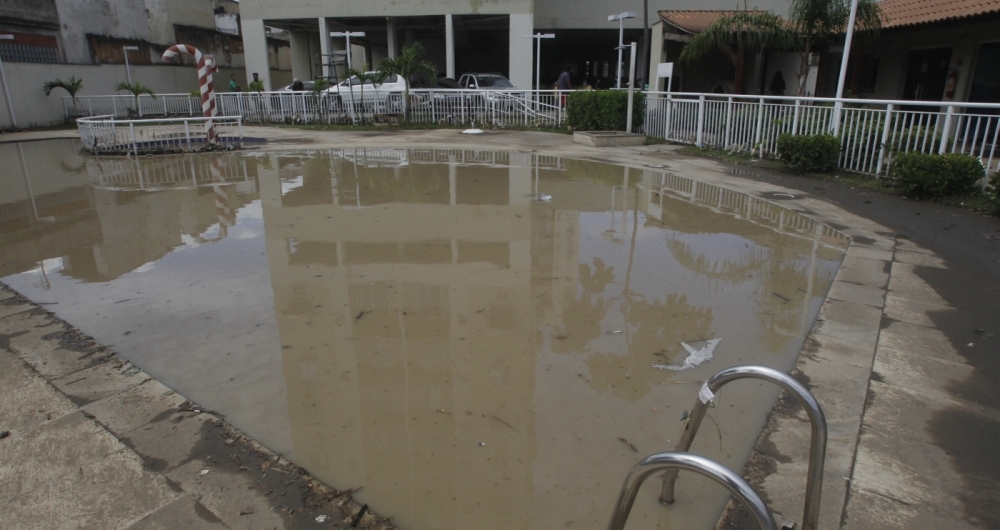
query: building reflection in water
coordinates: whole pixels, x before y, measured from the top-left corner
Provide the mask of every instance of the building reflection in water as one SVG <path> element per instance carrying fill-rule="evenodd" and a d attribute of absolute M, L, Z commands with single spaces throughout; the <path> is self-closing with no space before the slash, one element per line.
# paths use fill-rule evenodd
<path fill-rule="evenodd" d="M 257 158 L 268 256 L 286 380 L 294 460 L 339 488 L 364 486 L 363 499 L 407 528 L 553 528 L 575 523 L 587 527 L 603 524 L 625 472 L 641 454 L 667 449 L 700 380 L 723 366 L 751 362 L 789 368 L 840 260 L 846 238 L 787 209 L 718 187 L 662 173 L 524 154 L 438 150 L 359 149 L 310 152 L 305 156 L 263 155 Z M 727 431 L 723 449 L 702 440 L 699 449 L 736 468 L 745 459 L 775 394 L 755 388 L 732 389 L 716 419 Z M 640 502 L 636 513 L 666 528 L 709 526 L 725 500 L 723 495 L 703 497 L 704 484 L 695 484 L 671 511 Z M 680 373 L 651 369 L 653 363 L 681 363 L 681 342 L 725 338 L 710 366 Z M 551 204 L 533 201 L 538 192 L 556 197 Z"/>
<path fill-rule="evenodd" d="M 31 297 L 56 296 L 56 312 L 190 398 L 223 414 L 238 427 L 338 488 L 364 488 L 358 497 L 408 529 L 602 527 L 627 469 L 641 456 L 670 448 L 700 381 L 723 367 L 752 362 L 788 370 L 837 268 L 847 240 L 837 232 L 785 208 L 713 185 L 654 171 L 523 153 L 377 149 L 84 159 L 68 141 L 0 145 L 1 159 L 18 161 L 0 177 L 0 275 Z M 743 465 L 775 395 L 773 389 L 750 384 L 728 386 L 713 414 L 721 436 L 704 435 L 693 449 L 736 469 Z M 688 478 L 669 510 L 655 504 L 655 491 L 640 496 L 633 517 L 658 528 L 709 528 L 727 499 L 716 487 Z M 680 343 L 722 337 L 714 360 L 687 372 L 656 370 L 652 364 L 680 364 L 686 354 Z M 540 192 L 555 197 L 550 203 L 534 200 Z"/>

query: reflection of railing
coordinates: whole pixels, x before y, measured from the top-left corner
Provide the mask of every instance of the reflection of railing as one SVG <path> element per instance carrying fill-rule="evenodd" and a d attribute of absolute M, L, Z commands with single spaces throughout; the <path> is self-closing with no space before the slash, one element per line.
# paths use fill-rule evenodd
<path fill-rule="evenodd" d="M 765 380 L 776 384 L 795 397 L 804 407 L 809 417 L 812 427 L 812 434 L 809 465 L 805 495 L 805 503 L 803 519 L 803 530 L 817 530 L 820 504 L 827 437 L 827 424 L 820 405 L 803 385 L 788 375 L 770 368 L 759 366 L 738 366 L 721 371 L 705 382 L 692 410 L 676 447 L 676 451 L 685 452 L 689 450 L 696 434 L 715 395 L 724 385 L 735 380 L 748 378 Z M 668 470 L 664 477 L 661 494 L 661 502 L 672 503 L 674 499 L 674 489 L 677 476 L 677 470 Z"/>
<path fill-rule="evenodd" d="M 792 234 L 812 240 L 817 238 L 830 240 L 846 244 L 849 240 L 848 236 L 807 216 L 787 208 L 782 207 L 764 199 L 719 186 L 682 177 L 672 174 L 643 170 L 640 186 L 650 192 L 655 193 L 667 191 L 701 205 L 707 206 L 720 213 L 730 213 L 759 224 L 765 225 L 780 232 Z"/>
<path fill-rule="evenodd" d="M 670 452 L 651 455 L 637 463 L 628 474 L 619 495 L 607 530 L 623 530 L 640 487 L 649 476 L 663 470 L 675 474 L 681 470 L 691 471 L 707 477 L 724 486 L 748 508 L 759 527 L 766 530 L 777 530 L 777 526 L 767 506 L 756 492 L 736 473 L 707 458 L 683 452 Z"/>
<path fill-rule="evenodd" d="M 242 131 L 242 120 L 239 116 L 210 118 L 198 117 L 164 119 L 120 120 L 110 115 L 77 119 L 77 125 L 84 148 L 94 153 L 126 154 L 126 153 L 186 151 L 201 149 L 207 145 L 206 128 L 214 127 L 216 143 L 220 145 L 242 147 L 245 141 Z"/>
<path fill-rule="evenodd" d="M 160 157 L 152 158 L 90 157 L 86 159 L 88 175 L 92 186 L 107 189 L 142 189 L 149 190 L 167 187 L 173 188 L 250 182 L 243 157 L 219 156 L 206 157 Z"/>

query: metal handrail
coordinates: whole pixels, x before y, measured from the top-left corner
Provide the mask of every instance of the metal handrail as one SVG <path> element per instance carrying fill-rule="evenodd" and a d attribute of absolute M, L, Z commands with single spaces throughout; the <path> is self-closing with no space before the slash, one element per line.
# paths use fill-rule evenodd
<path fill-rule="evenodd" d="M 800 383 L 788 375 L 772 368 L 751 365 L 734 367 L 721 371 L 706 381 L 692 410 L 676 447 L 676 451 L 685 452 L 689 450 L 708 409 L 708 405 L 722 386 L 734 380 L 749 378 L 765 380 L 776 384 L 797 398 L 805 409 L 810 419 L 812 430 L 809 464 L 806 487 L 802 530 L 817 530 L 827 441 L 827 424 L 821 407 L 809 391 Z M 668 504 L 674 502 L 674 492 L 677 475 L 677 470 L 668 470 L 664 476 L 660 501 Z"/>
<path fill-rule="evenodd" d="M 722 485 L 747 506 L 759 527 L 766 530 L 776 530 L 777 526 L 772 515 L 759 495 L 739 475 L 718 463 L 705 457 L 684 452 L 668 452 L 651 455 L 638 462 L 629 472 L 621 490 L 608 526 L 608 530 L 623 530 L 640 487 L 649 476 L 662 470 L 676 474 L 680 470 L 692 471 L 707 477 Z"/>

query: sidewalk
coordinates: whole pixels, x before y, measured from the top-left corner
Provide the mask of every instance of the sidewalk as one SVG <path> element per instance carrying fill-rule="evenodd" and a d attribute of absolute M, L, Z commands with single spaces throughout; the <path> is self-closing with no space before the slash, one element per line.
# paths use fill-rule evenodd
<path fill-rule="evenodd" d="M 361 507 L 350 498 L 350 492 L 333 492 L 307 474 L 231 428 L 218 416 L 191 403 L 39 307 L 0 284 L 0 428 L 7 434 L 0 442 L 0 506 L 3 528 L 116 529 L 261 529 L 334 528 L 351 521 Z M 386 529 L 392 526 L 371 514 L 364 516 L 358 528 Z M 316 522 L 319 515 L 328 516 L 323 525 Z"/>

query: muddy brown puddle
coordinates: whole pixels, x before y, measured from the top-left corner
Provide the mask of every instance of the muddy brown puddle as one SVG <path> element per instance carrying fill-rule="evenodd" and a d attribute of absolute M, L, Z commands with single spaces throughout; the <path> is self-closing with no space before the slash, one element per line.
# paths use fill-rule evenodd
<path fill-rule="evenodd" d="M 670 173 L 517 152 L 369 149 L 237 153 L 133 158 L 83 158 L 74 140 L 0 144 L 0 274 L 6 282 L 177 390 L 339 489 L 364 487 L 355 497 L 407 530 L 604 528 L 626 471 L 643 456 L 672 449 L 701 382 L 722 368 L 749 363 L 790 370 L 844 253 L 847 237 L 781 206 Z M 760 383 L 740 381 L 723 389 L 692 450 L 740 470 L 778 392 Z M 659 481 L 651 479 L 639 494 L 629 527 L 671 529 L 711 528 L 728 498 L 718 486 L 682 473 L 674 506 L 658 506 Z M 697 348 L 721 338 L 711 361 L 680 372 L 653 367 L 681 364 L 688 354 L 682 342 Z"/>

